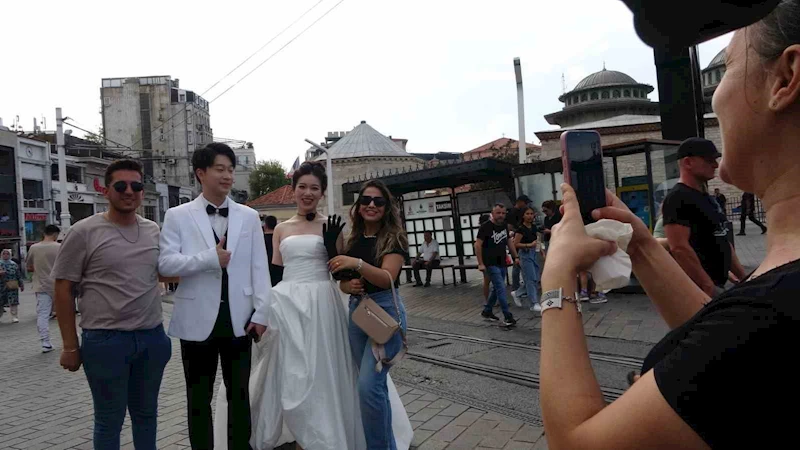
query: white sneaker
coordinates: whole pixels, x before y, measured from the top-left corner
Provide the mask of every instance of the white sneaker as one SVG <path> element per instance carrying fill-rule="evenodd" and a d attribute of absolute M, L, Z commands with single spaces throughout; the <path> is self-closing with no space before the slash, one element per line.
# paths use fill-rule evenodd
<path fill-rule="evenodd" d="M 522 307 L 522 305 L 521 301 L 518 297 L 515 291 L 511 291 L 511 295 L 513 299 L 513 300 L 517 307 Z"/>
<path fill-rule="evenodd" d="M 598 292 L 596 297 L 590 299 L 590 303 L 593 304 L 599 304 L 606 303 L 608 300 L 604 293 L 600 292 Z"/>
<path fill-rule="evenodd" d="M 588 293 L 587 290 L 581 290 L 579 296 L 579 300 L 582 301 L 587 301 L 591 298 L 590 297 Z"/>
<path fill-rule="evenodd" d="M 540 313 L 542 310 L 542 308 L 540 304 L 536 303 L 530 309 L 530 311 Z"/>
<path fill-rule="evenodd" d="M 52 346 L 53 345 L 42 345 L 42 353 L 48 353 L 54 350 Z"/>
<path fill-rule="evenodd" d="M 12 319 L 12 323 L 19 323 L 19 319 L 17 317 L 13 317 Z"/>

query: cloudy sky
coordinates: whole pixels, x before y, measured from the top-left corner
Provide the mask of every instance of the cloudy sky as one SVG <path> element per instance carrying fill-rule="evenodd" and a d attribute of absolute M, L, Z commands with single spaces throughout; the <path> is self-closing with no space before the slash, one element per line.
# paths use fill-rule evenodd
<path fill-rule="evenodd" d="M 168 0 L 127 2 L 38 0 L 3 4 L 4 25 L 3 42 L 4 68 L 0 73 L 0 116 L 8 127 L 17 115 L 26 131 L 32 128 L 33 118 L 45 117 L 48 130 L 54 128 L 56 105 L 78 125 L 95 131 L 101 124 L 99 91 L 102 77 L 169 75 L 180 80 L 182 88 L 202 93 L 312 6 L 317 5 L 312 12 L 204 96 L 210 101 L 287 43 L 286 47 L 211 105 L 211 124 L 215 136 L 253 141 L 259 159 L 278 159 L 287 167 L 308 147 L 302 139 L 322 140 L 329 131 L 348 131 L 364 119 L 383 134 L 409 139 L 409 152 L 466 151 L 503 136 L 518 138 L 513 58 L 521 57 L 524 77 L 527 139 L 535 142 L 534 131 L 552 129 L 541 116 L 561 108 L 562 73 L 568 90 L 587 75 L 605 67 L 627 73 L 641 82 L 657 85 L 652 53 L 635 35 L 630 13 L 620 0 L 494 0 L 345 0 L 295 41 L 290 40 L 341 0 L 197 1 Z M 704 67 L 730 38 L 725 36 L 701 45 L 701 62 Z"/>

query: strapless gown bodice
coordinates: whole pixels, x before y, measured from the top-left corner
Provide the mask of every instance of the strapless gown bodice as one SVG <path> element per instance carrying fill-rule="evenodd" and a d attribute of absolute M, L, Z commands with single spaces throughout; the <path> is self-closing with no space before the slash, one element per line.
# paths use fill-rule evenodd
<path fill-rule="evenodd" d="M 289 283 L 309 283 L 326 282 L 330 280 L 327 263 L 328 259 L 322 236 L 306 234 L 289 236 L 282 240 L 279 247 L 284 265 L 283 281 Z"/>

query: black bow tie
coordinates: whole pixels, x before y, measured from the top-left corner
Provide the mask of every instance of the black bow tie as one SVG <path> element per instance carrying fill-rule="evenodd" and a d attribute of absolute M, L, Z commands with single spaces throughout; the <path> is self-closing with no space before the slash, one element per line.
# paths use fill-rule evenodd
<path fill-rule="evenodd" d="M 218 209 L 213 206 L 209 204 L 206 208 L 207 213 L 210 215 L 218 214 L 223 217 L 227 217 L 228 216 L 229 208 L 225 207 L 226 208 L 220 208 Z"/>

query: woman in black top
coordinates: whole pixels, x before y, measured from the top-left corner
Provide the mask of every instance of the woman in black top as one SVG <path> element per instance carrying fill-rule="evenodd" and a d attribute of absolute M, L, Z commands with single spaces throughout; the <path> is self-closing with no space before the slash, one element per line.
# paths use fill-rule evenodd
<path fill-rule="evenodd" d="M 648 228 L 608 191 L 606 207 L 593 212 L 594 219 L 608 218 L 632 224 L 634 231 L 628 250 L 635 275 L 672 331 L 652 349 L 644 364 L 641 377 L 618 399 L 607 406 L 590 364 L 581 318 L 571 299 L 563 301 L 562 308 L 545 309 L 542 320 L 541 401 L 546 435 L 551 449 L 700 449 L 789 448 L 795 440 L 796 415 L 790 411 L 800 398 L 796 372 L 782 363 L 791 358 L 800 333 L 800 150 L 800 0 L 782 0 L 771 14 L 753 25 L 735 32 L 726 50 L 726 72 L 712 99 L 725 146 L 719 172 L 722 179 L 763 199 L 770 227 L 765 260 L 745 281 L 711 300 L 686 274 L 649 233 Z M 564 217 L 552 236 L 542 281 L 544 293 L 562 288 L 562 297 L 573 297 L 576 274 L 615 249 L 615 245 L 587 237 L 573 189 L 562 185 Z"/>
<path fill-rule="evenodd" d="M 401 223 L 399 210 L 389 191 L 381 181 L 373 180 L 364 184 L 350 212 L 352 228 L 345 245 L 346 255 L 335 256 L 329 263 L 332 273 L 348 269 L 360 272 L 361 278 L 340 282 L 340 288 L 350 295 L 350 312 L 351 316 L 365 292 L 401 325 L 403 332 L 397 333 L 383 345 L 384 360 L 379 363 L 374 355 L 380 352 L 361 329 L 351 321 L 349 326 L 350 342 L 355 362 L 360 366 L 358 384 L 362 418 L 367 446 L 371 449 L 396 449 L 391 417 L 391 407 L 388 394 L 387 377 L 391 360 L 405 347 L 404 334 L 407 327 L 405 308 L 397 291 L 397 305 L 392 293 L 407 253 L 408 241 Z"/>
<path fill-rule="evenodd" d="M 534 224 L 535 213 L 532 207 L 525 207 L 522 212 L 522 222 L 516 231 L 514 238 L 514 244 L 520 259 L 521 266 L 524 284 L 521 288 L 512 294 L 518 299 L 524 291 L 531 303 L 530 310 L 537 312 L 541 311 L 541 307 L 539 304 L 539 291 L 540 287 L 539 266 L 537 258 L 537 228 Z"/>

